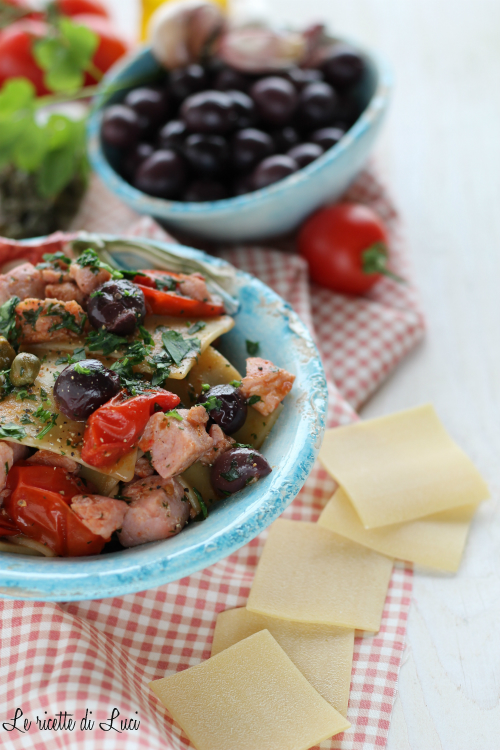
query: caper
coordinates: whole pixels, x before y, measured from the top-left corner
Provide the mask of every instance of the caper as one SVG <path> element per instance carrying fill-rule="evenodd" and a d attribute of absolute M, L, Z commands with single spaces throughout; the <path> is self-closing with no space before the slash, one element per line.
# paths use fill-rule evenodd
<path fill-rule="evenodd" d="M 11 383 L 15 386 L 21 386 L 33 384 L 40 371 L 41 365 L 41 361 L 37 356 L 27 352 L 22 352 L 17 355 L 13 361 L 11 366 L 10 377 Z"/>
<path fill-rule="evenodd" d="M 4 370 L 9 369 L 16 355 L 15 351 L 11 345 L 5 337 L 0 336 L 0 370 Z"/>

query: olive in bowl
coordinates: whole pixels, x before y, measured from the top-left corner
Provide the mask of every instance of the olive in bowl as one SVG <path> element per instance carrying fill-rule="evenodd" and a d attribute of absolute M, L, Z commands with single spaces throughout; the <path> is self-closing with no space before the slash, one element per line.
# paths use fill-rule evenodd
<path fill-rule="evenodd" d="M 201 395 L 197 402 L 205 406 L 211 421 L 217 424 L 226 434 L 230 435 L 236 432 L 244 425 L 247 415 L 247 403 L 239 390 L 230 384 L 223 384 L 214 386 Z"/>
<path fill-rule="evenodd" d="M 78 421 L 85 421 L 98 408 L 117 395 L 121 388 L 118 374 L 104 366 L 100 361 L 93 359 L 87 359 L 68 366 L 62 371 L 55 382 L 53 392 L 56 403 L 60 411 L 71 420 Z"/>
<path fill-rule="evenodd" d="M 88 303 L 87 310 L 89 321 L 94 328 L 98 329 L 103 328 L 116 335 L 124 336 L 133 333 L 137 325 L 142 323 L 146 314 L 144 294 L 137 286 L 127 280 L 107 281 L 92 293 Z"/>
<path fill-rule="evenodd" d="M 238 447 L 225 452 L 217 458 L 211 469 L 211 484 L 218 494 L 223 496 L 237 492 L 261 478 L 267 476 L 272 470 L 269 464 L 263 455 L 254 449 L 243 447 Z"/>

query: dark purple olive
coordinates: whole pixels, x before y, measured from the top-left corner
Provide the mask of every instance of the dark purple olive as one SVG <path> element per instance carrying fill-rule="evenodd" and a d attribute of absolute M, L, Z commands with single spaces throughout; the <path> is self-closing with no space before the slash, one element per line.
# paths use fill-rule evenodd
<path fill-rule="evenodd" d="M 298 99 L 296 90 L 293 84 L 287 79 L 276 76 L 271 76 L 262 78 L 253 84 L 250 90 L 250 94 L 256 105 L 259 115 L 267 122 L 277 125 L 284 125 L 290 120 L 297 106 Z"/>
<path fill-rule="evenodd" d="M 238 128 L 248 128 L 255 124 L 257 120 L 257 111 L 254 101 L 246 94 L 237 90 L 230 90 L 226 93 L 231 97 L 237 115 L 236 126 Z"/>
<path fill-rule="evenodd" d="M 333 86 L 340 90 L 344 90 L 353 86 L 360 81 L 364 74 L 365 70 L 365 62 L 359 53 L 351 47 L 342 43 L 333 47 L 328 57 L 321 66 L 327 81 Z"/>
<path fill-rule="evenodd" d="M 224 432 L 229 435 L 234 433 L 242 427 L 245 422 L 247 414 L 247 404 L 240 391 L 230 384 L 215 385 L 198 398 L 198 403 L 206 404 L 210 401 L 217 405 L 208 411 L 209 416 L 211 421 L 219 425 Z"/>
<path fill-rule="evenodd" d="M 335 121 L 340 121 L 347 124 L 346 130 L 356 121 L 361 113 L 361 109 L 355 99 L 349 96 L 343 96 L 338 99 L 335 109 L 335 113 L 334 117 Z"/>
<path fill-rule="evenodd" d="M 227 189 L 222 183 L 211 180 L 196 180 L 189 185 L 183 197 L 184 201 L 191 202 L 203 202 L 221 200 L 230 196 Z"/>
<path fill-rule="evenodd" d="M 319 145 L 325 151 L 335 145 L 342 137 L 345 131 L 338 128 L 331 127 L 327 127 L 314 131 L 309 137 L 311 142 Z"/>
<path fill-rule="evenodd" d="M 197 64 L 193 64 L 183 68 L 179 68 L 172 71 L 170 75 L 170 92 L 178 99 L 183 100 L 195 93 L 202 91 L 208 87 L 208 78 L 204 68 Z"/>
<path fill-rule="evenodd" d="M 148 194 L 169 199 L 177 199 L 184 189 L 187 181 L 187 170 L 184 160 L 177 153 L 172 150 L 165 149 L 156 151 L 139 166 L 134 178 L 134 185 L 140 190 Z"/>
<path fill-rule="evenodd" d="M 181 115 L 184 122 L 192 132 L 205 133 L 224 134 L 234 129 L 238 117 L 231 97 L 222 91 L 206 90 L 188 97 L 183 103 L 181 109 Z"/>
<path fill-rule="evenodd" d="M 237 177 L 233 184 L 233 192 L 235 196 L 239 196 L 247 194 L 254 190 L 251 174 L 244 174 Z"/>
<path fill-rule="evenodd" d="M 121 386 L 118 374 L 107 368 L 99 361 L 95 359 L 85 359 L 64 368 L 55 381 L 53 392 L 56 403 L 60 411 L 71 420 L 84 421 L 97 409 L 119 393 Z"/>
<path fill-rule="evenodd" d="M 296 161 L 287 155 L 274 155 L 263 160 L 255 169 L 252 174 L 252 185 L 255 190 L 264 188 L 289 176 L 298 170 L 298 166 Z"/>
<path fill-rule="evenodd" d="M 231 142 L 231 160 L 234 167 L 240 171 L 247 171 L 253 168 L 256 164 L 274 153 L 275 149 L 274 142 L 270 135 L 261 130 L 250 128 L 238 131 L 234 135 Z"/>
<path fill-rule="evenodd" d="M 109 145 L 121 148 L 127 148 L 133 146 L 140 138 L 144 130 L 144 123 L 139 115 L 135 111 L 128 107 L 123 105 L 112 105 L 105 109 L 102 117 L 101 134 L 103 141 Z"/>
<path fill-rule="evenodd" d="M 225 170 L 229 157 L 229 148 L 227 142 L 223 137 L 218 135 L 198 134 L 192 134 L 186 139 L 183 151 L 186 158 L 194 171 L 204 175 L 217 175 Z"/>
<path fill-rule="evenodd" d="M 246 92 L 250 86 L 251 80 L 243 74 L 231 68 L 227 67 L 220 70 L 215 77 L 213 87 L 214 89 L 224 91 L 237 90 Z"/>
<path fill-rule="evenodd" d="M 301 91 L 307 84 L 323 80 L 324 78 L 323 74 L 320 70 L 313 68 L 303 69 L 305 68 L 294 67 L 286 72 L 286 78 L 295 86 L 298 91 Z"/>
<path fill-rule="evenodd" d="M 127 180 L 132 180 L 139 166 L 150 156 L 151 156 L 154 150 L 151 144 L 143 142 L 135 145 L 124 157 L 121 166 L 123 173 Z"/>
<path fill-rule="evenodd" d="M 140 87 L 129 92 L 125 99 L 125 104 L 137 113 L 141 117 L 145 118 L 150 126 L 156 126 L 165 121 L 168 115 L 169 108 L 167 94 L 163 89 L 148 87 Z"/>
<path fill-rule="evenodd" d="M 146 312 L 144 295 L 137 285 L 125 280 L 110 280 L 102 285 L 91 294 L 87 306 L 87 312 L 90 324 L 96 329 L 105 329 L 109 332 L 119 336 L 125 336 L 133 333 L 137 325 L 143 322 Z"/>
<path fill-rule="evenodd" d="M 272 470 L 269 464 L 262 454 L 255 450 L 248 448 L 234 448 L 220 455 L 216 460 L 211 469 L 211 482 L 213 487 L 220 496 L 234 493 L 255 482 L 259 479 L 268 475 Z"/>
<path fill-rule="evenodd" d="M 278 130 L 276 130 L 271 133 L 275 146 L 276 151 L 279 153 L 286 153 L 291 148 L 300 142 L 300 138 L 299 134 L 295 128 L 290 126 L 288 126 Z"/>
<path fill-rule="evenodd" d="M 180 120 L 171 120 L 164 125 L 160 130 L 158 134 L 158 143 L 160 149 L 172 149 L 177 150 L 181 149 L 188 134 L 188 130 L 185 124 Z"/>
<path fill-rule="evenodd" d="M 315 160 L 323 154 L 323 149 L 318 144 L 305 142 L 298 145 L 289 150 L 288 156 L 295 160 L 300 168 L 303 168 Z"/>
<path fill-rule="evenodd" d="M 332 119 L 336 112 L 336 106 L 338 102 L 338 98 L 333 88 L 328 84 L 324 82 L 315 82 L 307 85 L 300 94 L 299 99 L 299 112 L 301 121 L 306 127 L 313 128 L 318 128 L 324 125 L 331 124 Z"/>

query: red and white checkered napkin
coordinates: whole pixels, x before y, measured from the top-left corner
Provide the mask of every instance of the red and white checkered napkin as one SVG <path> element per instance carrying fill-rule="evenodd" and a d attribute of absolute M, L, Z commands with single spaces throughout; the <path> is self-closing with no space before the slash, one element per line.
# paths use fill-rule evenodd
<path fill-rule="evenodd" d="M 266 532 L 228 558 L 188 578 L 142 593 L 111 599 L 63 604 L 1 601 L 0 650 L 0 738 L 2 747 L 39 749 L 66 748 L 73 750 L 179 750 L 190 747 L 189 741 L 148 689 L 147 682 L 189 667 L 209 657 L 213 631 L 218 611 L 245 605 Z M 423 334 L 423 321 L 411 284 L 399 286 L 388 280 L 381 281 L 367 299 L 350 299 L 309 285 L 304 261 L 296 255 L 255 247 L 226 250 L 221 254 L 240 268 L 256 274 L 288 300 L 315 334 L 329 380 L 330 401 L 329 426 L 347 423 L 357 418 L 355 411 Z M 365 750 L 385 747 L 403 647 L 412 586 L 412 568 L 398 562 L 394 568 L 379 634 L 356 637 L 348 716 L 352 729 L 320 745 L 325 750 Z M 392 265 L 396 273 L 408 277 L 408 270 L 398 227 L 398 217 L 384 191 L 372 175 L 365 173 L 350 191 L 348 198 L 372 204 L 387 224 L 391 234 Z M 95 183 L 75 226 L 95 231 L 120 232 L 138 218 Z M 336 485 L 317 464 L 303 489 L 284 515 L 295 520 L 315 521 Z M 72 714 L 77 723 L 73 731 L 50 731 L 37 728 L 35 720 L 53 716 L 62 710 Z M 163 231 L 149 219 L 140 219 L 131 230 L 132 235 L 163 237 Z M 28 732 L 6 731 L 17 707 L 24 711 L 16 726 L 27 718 L 33 722 Z M 121 720 L 140 719 L 140 728 L 118 732 Z M 87 710 L 94 728 L 80 729 L 80 723 Z M 113 708 L 121 712 L 109 729 Z"/>

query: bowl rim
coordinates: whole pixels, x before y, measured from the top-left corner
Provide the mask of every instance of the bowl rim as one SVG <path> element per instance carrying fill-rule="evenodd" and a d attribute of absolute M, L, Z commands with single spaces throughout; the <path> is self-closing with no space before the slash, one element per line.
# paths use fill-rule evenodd
<path fill-rule="evenodd" d="M 37 601 L 76 601 L 121 596 L 153 588 L 175 581 L 203 570 L 232 554 L 264 531 L 293 501 L 307 479 L 318 453 L 325 428 L 328 399 L 326 377 L 318 350 L 309 331 L 288 303 L 269 287 L 251 274 L 236 269 L 236 279 L 241 282 L 238 287 L 250 286 L 285 319 L 290 335 L 298 336 L 297 347 L 308 354 L 302 365 L 311 383 L 310 410 L 302 415 L 307 429 L 298 430 L 291 442 L 294 454 L 286 456 L 286 467 L 278 466 L 269 477 L 280 479 L 280 488 L 267 487 L 261 496 L 244 507 L 222 530 L 214 529 L 208 537 L 174 553 L 169 553 L 168 540 L 132 548 L 133 554 L 120 562 L 122 551 L 86 558 L 45 558 L 25 556 L 0 552 L 0 599 L 17 599 Z M 225 261 L 189 247 L 162 241 L 98 233 L 91 236 L 113 241 L 137 239 L 142 244 L 150 242 L 156 246 L 193 257 L 211 265 L 225 265 Z M 31 239 L 21 243 L 33 243 Z M 281 474 L 289 466 L 288 473 Z"/>
<path fill-rule="evenodd" d="M 354 124 L 336 144 L 311 163 L 293 174 L 269 186 L 253 192 L 216 201 L 196 202 L 173 201 L 149 195 L 132 186 L 116 172 L 105 157 L 100 138 L 100 127 L 103 107 L 107 94 L 107 89 L 117 81 L 134 62 L 151 54 L 151 46 L 144 45 L 115 64 L 104 77 L 100 85 L 100 91 L 94 96 L 87 126 L 88 154 L 92 166 L 109 188 L 129 204 L 143 211 L 145 203 L 152 215 L 166 217 L 201 216 L 218 214 L 222 217 L 227 214 L 249 206 L 257 207 L 266 203 L 269 198 L 277 198 L 291 187 L 306 187 L 308 182 L 316 173 L 340 160 L 353 143 L 361 138 L 386 109 L 393 86 L 393 74 L 389 63 L 379 54 L 368 50 L 362 45 L 347 38 L 335 37 L 335 41 L 355 46 L 370 62 L 376 70 L 378 79 L 375 90 L 367 106 Z"/>

